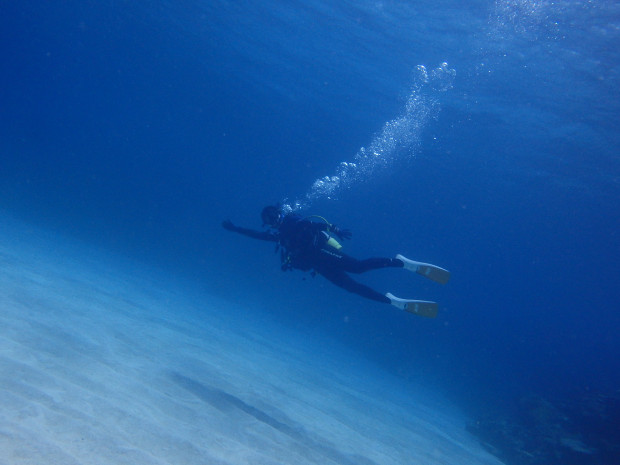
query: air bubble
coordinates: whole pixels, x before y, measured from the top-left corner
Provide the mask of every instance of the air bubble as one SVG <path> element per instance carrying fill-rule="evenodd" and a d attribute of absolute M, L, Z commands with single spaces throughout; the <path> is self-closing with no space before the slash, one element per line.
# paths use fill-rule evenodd
<path fill-rule="evenodd" d="M 297 200 L 291 205 L 285 201 L 284 206 L 285 210 L 292 211 L 306 209 L 315 201 L 321 199 L 334 200 L 338 198 L 339 191 L 357 184 L 370 181 L 381 171 L 391 167 L 396 160 L 414 156 L 420 143 L 420 138 L 422 131 L 429 120 L 437 115 L 439 108 L 438 99 L 426 89 L 436 92 L 443 92 L 452 88 L 456 73 L 454 69 L 450 68 L 446 61 L 429 73 L 424 65 L 417 65 L 411 90 L 404 107 L 404 113 L 398 117 L 385 123 L 382 129 L 372 140 L 368 147 L 361 147 L 351 162 L 343 161 L 336 168 L 336 175 L 317 179 L 302 200 Z"/>

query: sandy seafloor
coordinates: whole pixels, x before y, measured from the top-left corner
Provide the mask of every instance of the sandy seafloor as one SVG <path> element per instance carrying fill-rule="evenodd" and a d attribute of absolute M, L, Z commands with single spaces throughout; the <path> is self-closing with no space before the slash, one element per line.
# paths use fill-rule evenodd
<path fill-rule="evenodd" d="M 311 338 L 280 325 L 260 312 L 212 297 L 197 284 L 166 277 L 166 273 L 25 225 L 1 215 L 0 224 L 0 464 L 176 464 L 469 464 L 500 464 L 465 431 L 466 419 L 454 406 L 423 386 L 415 387 L 392 376 L 333 341 Z"/>

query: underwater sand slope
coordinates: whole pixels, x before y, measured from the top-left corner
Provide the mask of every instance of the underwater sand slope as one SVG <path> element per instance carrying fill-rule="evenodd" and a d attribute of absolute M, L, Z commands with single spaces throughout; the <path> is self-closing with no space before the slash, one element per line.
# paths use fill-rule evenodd
<path fill-rule="evenodd" d="M 46 239 L 44 233 L 2 218 L 0 237 L 0 464 L 342 464 L 499 464 L 465 432 L 463 417 L 421 390 L 415 392 L 331 342 L 309 340 L 260 317 L 260 312 L 237 307 L 200 292 L 188 284 L 175 284 L 150 269 L 59 239 Z"/>

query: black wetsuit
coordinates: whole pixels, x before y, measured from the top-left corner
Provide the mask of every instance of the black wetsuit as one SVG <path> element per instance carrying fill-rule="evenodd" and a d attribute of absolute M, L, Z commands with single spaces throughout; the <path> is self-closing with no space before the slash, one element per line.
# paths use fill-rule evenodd
<path fill-rule="evenodd" d="M 297 269 L 305 271 L 313 270 L 321 275 L 334 284 L 349 291 L 379 302 L 391 303 L 390 299 L 375 290 L 352 279 L 347 273 L 353 273 L 358 274 L 371 270 L 389 267 L 403 267 L 403 261 L 393 258 L 372 258 L 359 260 L 348 255 L 328 244 L 330 237 L 329 231 L 330 224 L 315 222 L 290 213 L 284 217 L 278 228 L 267 231 L 259 231 L 233 226 L 231 222 L 224 226 L 228 229 L 256 239 L 276 242 L 281 248 L 282 270 Z"/>

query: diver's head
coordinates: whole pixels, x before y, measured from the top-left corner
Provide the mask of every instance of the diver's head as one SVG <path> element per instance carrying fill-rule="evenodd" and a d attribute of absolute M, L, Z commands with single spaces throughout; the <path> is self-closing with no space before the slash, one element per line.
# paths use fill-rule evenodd
<path fill-rule="evenodd" d="M 270 205 L 263 208 L 261 214 L 261 218 L 263 222 L 263 226 L 269 226 L 273 228 L 277 228 L 281 224 L 283 216 L 283 212 L 279 206 Z"/>

